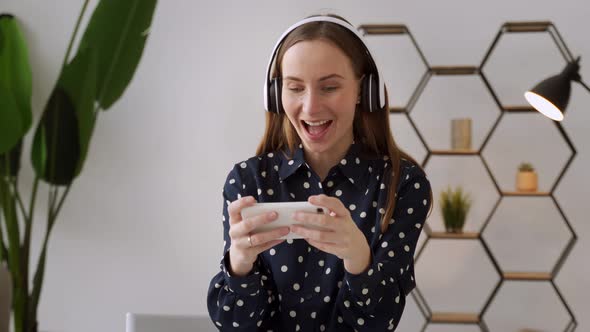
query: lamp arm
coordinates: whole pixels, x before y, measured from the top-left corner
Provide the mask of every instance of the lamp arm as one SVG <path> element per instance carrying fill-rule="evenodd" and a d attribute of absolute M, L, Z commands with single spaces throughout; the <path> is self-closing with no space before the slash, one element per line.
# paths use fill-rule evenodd
<path fill-rule="evenodd" d="M 584 88 L 590 92 L 590 87 L 587 85 L 581 80 L 577 80 L 577 82 L 581 84 Z"/>

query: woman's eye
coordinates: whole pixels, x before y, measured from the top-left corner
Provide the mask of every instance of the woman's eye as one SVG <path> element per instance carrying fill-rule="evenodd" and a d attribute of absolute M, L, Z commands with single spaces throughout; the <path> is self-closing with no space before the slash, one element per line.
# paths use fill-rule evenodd
<path fill-rule="evenodd" d="M 298 87 L 289 87 L 288 90 L 294 92 L 299 92 L 303 91 L 303 89 Z"/>
<path fill-rule="evenodd" d="M 339 88 L 335 86 L 327 86 L 322 89 L 327 92 L 331 92 L 336 90 Z"/>

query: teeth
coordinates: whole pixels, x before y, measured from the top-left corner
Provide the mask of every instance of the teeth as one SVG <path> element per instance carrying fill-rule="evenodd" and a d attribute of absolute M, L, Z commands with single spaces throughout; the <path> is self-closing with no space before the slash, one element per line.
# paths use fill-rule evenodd
<path fill-rule="evenodd" d="M 304 121 L 307 125 L 312 126 L 319 126 L 323 125 L 328 122 L 330 121 L 328 120 L 324 121 L 314 122 Z"/>

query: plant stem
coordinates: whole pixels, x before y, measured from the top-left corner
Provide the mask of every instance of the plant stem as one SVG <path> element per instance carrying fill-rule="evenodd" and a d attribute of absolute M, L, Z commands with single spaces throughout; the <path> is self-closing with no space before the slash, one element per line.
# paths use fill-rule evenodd
<path fill-rule="evenodd" d="M 60 73 L 62 71 L 67 63 L 73 44 L 79 28 L 82 19 L 87 7 L 89 0 L 85 0 L 81 11 L 76 23 L 74 31 L 69 43 L 62 65 Z"/>
<path fill-rule="evenodd" d="M 49 221 L 49 217 L 50 219 L 53 212 L 58 191 L 58 187 L 56 186 L 50 185 L 48 196 L 49 197 L 48 202 L 48 207 L 47 211 L 48 223 Z"/>
<path fill-rule="evenodd" d="M 25 221 L 28 220 L 28 216 L 25 208 L 20 195 L 18 188 L 18 176 L 17 176 L 12 184 L 13 184 L 13 190 L 19 206 L 21 213 L 22 214 Z"/>
<path fill-rule="evenodd" d="M 56 208 L 53 213 L 53 219 L 52 221 L 54 222 L 58 215 L 69 192 L 71 187 L 71 184 L 67 186 Z M 53 226 L 53 225 L 54 224 L 50 225 Z"/>
<path fill-rule="evenodd" d="M 0 213 L 0 267 L 3 263 L 5 258 L 5 253 L 6 249 L 4 243 L 4 238 L 2 228 L 2 222 L 3 216 L 2 218 L 2 213 Z"/>
<path fill-rule="evenodd" d="M 25 231 L 23 245 L 23 255 L 21 259 L 23 260 L 23 274 L 25 279 L 25 283 L 23 286 L 24 291 L 28 296 L 29 284 L 30 247 L 32 232 L 32 226 L 35 207 L 38 188 L 39 181 L 39 177 L 35 176 L 30 202 L 28 215 L 25 216 Z"/>
<path fill-rule="evenodd" d="M 44 238 L 42 248 L 33 282 L 33 291 L 30 297 L 31 301 L 30 319 L 36 323 L 37 317 L 37 308 L 39 301 L 43 283 L 45 263 L 46 262 L 48 241 L 55 221 L 71 188 L 71 184 L 66 187 L 66 188 L 59 200 L 57 207 L 55 207 L 55 204 L 58 192 L 57 187 L 50 189 L 49 205 L 47 219 L 47 227 Z"/>
<path fill-rule="evenodd" d="M 31 230 L 32 229 L 30 229 L 32 223 L 34 212 L 36 202 L 36 198 L 38 189 L 39 179 L 40 181 L 39 176 L 35 176 L 35 179 L 33 185 L 33 189 L 30 201 L 29 207 L 29 211 L 28 216 L 26 220 L 27 225 L 29 228 L 27 228 L 29 234 Z M 27 231 L 24 232 L 27 233 Z M 26 238 L 26 233 L 25 236 Z M 30 238 L 30 233 L 29 236 Z"/>

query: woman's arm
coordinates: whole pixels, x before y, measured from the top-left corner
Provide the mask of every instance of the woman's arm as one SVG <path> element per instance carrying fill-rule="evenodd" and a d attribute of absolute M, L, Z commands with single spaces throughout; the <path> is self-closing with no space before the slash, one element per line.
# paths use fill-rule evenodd
<path fill-rule="evenodd" d="M 341 290 L 343 294 L 342 299 L 338 304 L 341 310 L 343 322 L 359 331 L 378 331 L 395 330 L 400 320 L 405 304 L 405 296 L 411 292 L 415 286 L 414 273 L 414 253 L 419 236 L 430 206 L 430 184 L 423 173 L 418 167 L 414 167 L 398 193 L 398 198 L 392 219 L 386 232 L 376 241 L 371 244 L 371 262 L 367 270 L 359 274 L 353 274 L 346 272 Z"/>
<path fill-rule="evenodd" d="M 277 309 L 277 300 L 275 296 L 274 282 L 271 273 L 265 268 L 260 255 L 256 260 L 250 273 L 244 276 L 236 276 L 232 274 L 229 251 L 231 246 L 231 238 L 229 234 L 230 226 L 230 217 L 228 209 L 231 202 L 242 197 L 243 185 L 238 167 L 235 167 L 228 176 L 223 192 L 224 203 L 223 207 L 224 253 L 220 265 L 220 270 L 211 281 L 208 293 L 208 310 L 211 318 L 216 326 L 222 331 L 251 331 L 269 324 L 269 317 L 272 317 Z"/>

